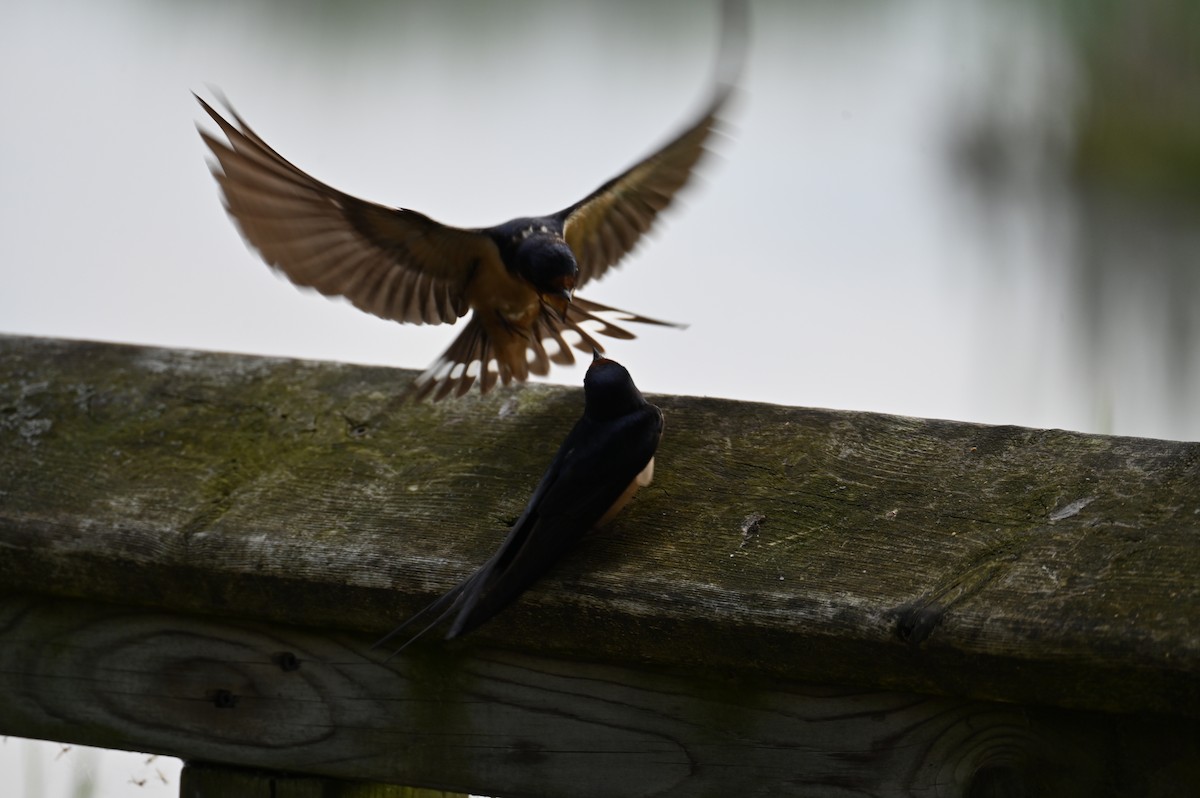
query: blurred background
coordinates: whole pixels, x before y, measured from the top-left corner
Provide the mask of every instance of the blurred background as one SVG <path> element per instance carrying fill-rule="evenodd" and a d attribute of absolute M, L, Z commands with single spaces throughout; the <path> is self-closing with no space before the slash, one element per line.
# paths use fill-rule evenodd
<path fill-rule="evenodd" d="M 646 315 L 690 323 L 689 330 L 638 329 L 639 340 L 609 347 L 644 390 L 1150 437 L 1200 439 L 1200 3 L 1184 0 L 864 0 L 853 2 L 754 1 L 750 57 L 724 138 L 699 183 L 638 252 L 583 295 Z M 706 96 L 716 47 L 718 8 L 688 0 L 645 2 L 298 0 L 7 0 L 0 8 L 0 92 L 5 118 L 0 163 L 0 331 L 424 368 L 457 334 L 454 327 L 399 327 L 290 286 L 247 251 L 222 209 L 194 126 L 202 114 L 189 93 L 221 91 L 273 147 L 318 178 L 366 199 L 414 208 L 450 224 L 476 226 L 564 208 L 660 143 L 696 112 Z M 176 794 L 179 762 L 8 739 L 0 747 L 0 771 L 20 796 Z M 578 386 L 583 370 L 559 368 L 551 381 Z"/>

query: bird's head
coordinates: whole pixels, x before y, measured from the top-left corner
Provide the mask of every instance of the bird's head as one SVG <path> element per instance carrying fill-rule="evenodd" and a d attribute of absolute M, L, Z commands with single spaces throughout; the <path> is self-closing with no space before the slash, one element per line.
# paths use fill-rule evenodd
<path fill-rule="evenodd" d="M 636 410 L 647 403 L 634 383 L 628 371 L 620 364 L 604 357 L 597 350 L 593 350 L 594 357 L 584 378 L 585 404 L 585 416 L 600 421 L 618 418 Z"/>
<path fill-rule="evenodd" d="M 561 238 L 547 235 L 530 235 L 520 242 L 516 252 L 517 269 L 532 285 L 544 301 L 564 317 L 567 307 L 571 301 L 579 269 L 572 250 Z"/>

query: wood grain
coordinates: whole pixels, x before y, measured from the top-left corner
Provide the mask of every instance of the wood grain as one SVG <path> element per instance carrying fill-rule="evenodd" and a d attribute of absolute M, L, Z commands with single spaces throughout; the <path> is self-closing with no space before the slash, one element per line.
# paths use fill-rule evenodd
<path fill-rule="evenodd" d="M 305 632 L 260 622 L 218 622 L 76 601 L 12 597 L 0 603 L 0 716 L 8 731 L 72 742 L 155 751 L 189 759 L 335 778 L 393 782 L 507 796 L 835 795 L 840 796 L 1173 795 L 1172 788 L 1200 783 L 1200 731 L 1193 720 L 1132 718 L 905 694 L 758 681 L 722 674 L 678 674 L 652 669 L 632 669 L 477 647 L 468 639 L 460 645 L 421 644 L 388 663 L 357 636 Z"/>

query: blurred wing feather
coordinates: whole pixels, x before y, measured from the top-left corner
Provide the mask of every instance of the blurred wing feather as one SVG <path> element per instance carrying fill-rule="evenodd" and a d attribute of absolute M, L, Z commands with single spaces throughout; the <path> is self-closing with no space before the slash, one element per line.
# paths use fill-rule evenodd
<path fill-rule="evenodd" d="M 601 276 L 630 252 L 655 223 L 659 213 L 670 205 L 679 191 L 685 186 L 703 155 L 743 64 L 746 48 L 747 9 L 745 3 L 731 0 L 725 3 L 715 94 L 697 120 L 667 144 L 595 190 L 587 197 L 555 215 L 563 227 L 564 237 L 577 259 L 580 271 L 576 283 L 576 289 Z"/>

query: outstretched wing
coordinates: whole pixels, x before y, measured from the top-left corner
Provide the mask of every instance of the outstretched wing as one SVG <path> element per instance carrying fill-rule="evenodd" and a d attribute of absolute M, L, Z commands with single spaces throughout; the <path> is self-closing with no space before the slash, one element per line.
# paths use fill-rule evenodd
<path fill-rule="evenodd" d="M 563 226 L 564 238 L 575 254 L 580 269 L 575 288 L 601 276 L 634 248 L 641 237 L 651 229 L 660 211 L 669 206 L 678 192 L 688 181 L 695 167 L 706 151 L 706 146 L 741 69 L 745 54 L 747 14 L 745 3 L 729 1 L 725 4 L 715 95 L 696 121 L 667 144 L 598 188 L 587 197 L 554 215 Z"/>
<path fill-rule="evenodd" d="M 414 211 L 390 208 L 354 198 L 309 176 L 270 147 L 229 107 L 230 123 L 200 97 L 196 99 L 219 127 L 227 142 L 201 129 L 201 136 L 217 159 L 211 169 L 223 192 L 226 207 L 247 241 L 267 263 L 298 285 L 313 288 L 325 295 L 346 297 L 358 308 L 388 320 L 420 324 L 451 323 L 468 311 L 464 290 L 478 264 L 491 257 L 499 262 L 499 251 L 488 236 L 476 231 L 447 226 Z"/>

